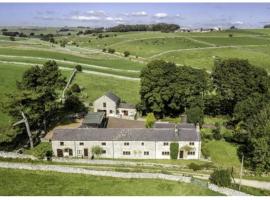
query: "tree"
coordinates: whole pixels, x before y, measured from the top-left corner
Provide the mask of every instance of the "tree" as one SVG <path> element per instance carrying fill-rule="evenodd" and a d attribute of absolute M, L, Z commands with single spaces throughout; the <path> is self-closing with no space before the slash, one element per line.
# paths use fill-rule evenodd
<path fill-rule="evenodd" d="M 82 72 L 82 66 L 80 65 L 76 65 L 75 68 L 77 71 Z"/>
<path fill-rule="evenodd" d="M 38 137 L 42 130 L 46 132 L 48 128 L 52 127 L 56 123 L 60 120 L 61 108 L 61 104 L 56 100 L 58 99 L 57 95 L 56 90 L 60 89 L 65 84 L 65 80 L 57 66 L 56 62 L 52 61 L 47 61 L 42 67 L 36 66 L 32 67 L 24 72 L 23 76 L 21 81 L 17 83 L 17 93 L 6 94 L 8 98 L 3 110 L 8 113 L 12 118 L 12 124 L 17 121 L 21 119 L 21 111 L 24 112 L 28 120 L 30 128 L 34 138 Z M 26 133 L 25 127 L 22 125 L 18 127 L 18 133 Z"/>
<path fill-rule="evenodd" d="M 130 53 L 129 51 L 124 51 L 124 56 L 127 57 L 131 54 Z"/>
<path fill-rule="evenodd" d="M 15 37 L 11 36 L 9 37 L 10 41 L 15 41 Z"/>
<path fill-rule="evenodd" d="M 91 150 L 92 154 L 97 156 L 98 157 L 102 154 L 103 150 L 103 148 L 99 146 L 93 146 Z"/>
<path fill-rule="evenodd" d="M 201 126 L 202 126 L 204 117 L 203 110 L 198 106 L 194 106 L 196 107 L 192 107 L 188 109 L 187 109 L 186 113 L 187 115 L 187 119 L 188 123 L 192 123 L 196 125 L 197 123 Z"/>
<path fill-rule="evenodd" d="M 270 169 L 270 158 L 269 154 L 270 150 L 270 143 L 269 145 L 270 137 L 270 104 L 267 104 L 263 109 L 252 117 L 247 120 L 246 123 L 242 123 L 240 127 L 241 134 L 242 138 L 242 142 L 238 151 L 239 156 L 240 158 L 243 154 L 245 158 L 244 161 L 245 166 L 254 171 L 259 172 L 257 173 L 268 172 Z"/>
<path fill-rule="evenodd" d="M 179 148 L 179 144 L 177 143 L 171 143 L 170 146 L 170 158 L 176 160 L 178 156 Z"/>
<path fill-rule="evenodd" d="M 233 34 L 230 34 L 227 36 L 232 37 L 233 37 Z"/>
<path fill-rule="evenodd" d="M 67 95 L 67 96 L 64 103 L 64 109 L 66 113 L 74 113 L 87 112 L 87 108 L 84 105 L 80 100 L 79 97 L 73 94 L 69 95 Z"/>
<path fill-rule="evenodd" d="M 211 183 L 215 184 L 222 187 L 227 187 L 231 185 L 231 174 L 229 170 L 225 169 L 215 169 L 213 173 L 211 174 L 209 179 Z"/>
<path fill-rule="evenodd" d="M 115 49 L 109 48 L 108 51 L 108 53 L 114 54 L 115 53 Z"/>
<path fill-rule="evenodd" d="M 229 59 L 216 62 L 212 74 L 213 84 L 215 91 L 219 97 L 220 101 L 220 104 L 222 104 L 224 113 L 219 114 L 227 114 L 232 115 L 235 105 L 239 102 L 249 97 L 251 94 L 256 93 L 264 94 L 268 92 L 269 84 L 269 77 L 266 70 L 252 66 L 247 60 L 237 59 Z"/>
<path fill-rule="evenodd" d="M 152 113 L 148 113 L 146 117 L 146 120 L 145 124 L 146 128 L 152 128 L 156 120 L 154 114 Z"/>
<path fill-rule="evenodd" d="M 222 138 L 221 131 L 221 127 L 219 123 L 217 121 L 215 124 L 215 129 L 212 130 L 213 136 L 214 139 L 217 140 L 221 140 Z"/>

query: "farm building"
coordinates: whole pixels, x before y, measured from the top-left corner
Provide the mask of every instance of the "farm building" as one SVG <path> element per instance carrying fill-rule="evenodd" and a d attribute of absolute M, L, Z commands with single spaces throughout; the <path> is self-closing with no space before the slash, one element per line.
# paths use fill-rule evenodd
<path fill-rule="evenodd" d="M 82 128 L 104 128 L 106 122 L 105 113 L 103 112 L 91 112 L 87 114 L 84 119 L 82 123 Z"/>
<path fill-rule="evenodd" d="M 136 110 L 135 106 L 128 103 L 122 102 L 121 103 L 121 99 L 113 93 L 111 92 L 107 92 L 102 96 L 96 100 L 95 100 L 93 104 L 94 108 L 94 112 L 105 112 L 106 114 L 106 116 L 119 117 L 119 118 L 134 119 L 136 115 Z"/>
<path fill-rule="evenodd" d="M 106 158 L 144 159 L 170 159 L 170 143 L 179 143 L 178 159 L 200 159 L 201 143 L 199 129 L 191 125 L 189 126 L 181 126 L 174 128 L 96 128 L 56 129 L 52 139 L 52 147 L 54 154 L 59 157 L 75 157 L 88 158 L 92 156 L 91 150 L 94 146 L 98 146 L 102 147 L 102 155 L 99 157 Z"/>

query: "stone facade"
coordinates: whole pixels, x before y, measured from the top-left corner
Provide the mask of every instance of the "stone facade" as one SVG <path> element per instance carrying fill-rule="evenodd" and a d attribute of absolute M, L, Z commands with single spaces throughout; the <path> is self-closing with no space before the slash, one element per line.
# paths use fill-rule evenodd
<path fill-rule="evenodd" d="M 170 142 L 154 141 L 62 141 L 52 140 L 52 146 L 54 155 L 59 156 L 59 151 L 63 151 L 63 157 L 92 157 L 91 149 L 95 146 L 100 146 L 103 150 L 103 154 L 99 157 L 104 158 L 127 159 L 170 159 Z M 201 143 L 200 141 L 179 141 L 179 152 L 178 159 L 200 159 Z M 188 146 L 190 150 L 182 150 L 182 147 L 186 147 Z M 183 151 L 183 154 L 180 152 Z"/>
<path fill-rule="evenodd" d="M 117 110 L 117 103 L 115 102 L 105 95 L 102 96 L 96 100 L 95 100 L 93 104 L 94 108 L 94 112 L 104 111 L 106 112 L 106 116 L 115 116 L 117 113 L 118 115 Z"/>

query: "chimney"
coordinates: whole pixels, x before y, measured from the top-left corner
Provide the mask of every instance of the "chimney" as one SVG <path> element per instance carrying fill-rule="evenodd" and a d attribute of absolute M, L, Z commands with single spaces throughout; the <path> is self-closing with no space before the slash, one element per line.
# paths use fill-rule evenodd
<path fill-rule="evenodd" d="M 182 124 L 187 123 L 187 117 L 184 113 L 183 115 L 180 115 L 181 121 Z"/>
<path fill-rule="evenodd" d="M 199 133 L 200 133 L 200 126 L 198 122 L 196 125 L 196 132 Z"/>

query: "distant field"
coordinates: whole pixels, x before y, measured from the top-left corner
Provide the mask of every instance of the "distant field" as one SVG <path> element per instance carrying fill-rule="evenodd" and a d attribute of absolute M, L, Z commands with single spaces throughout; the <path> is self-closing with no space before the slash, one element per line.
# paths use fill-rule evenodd
<path fill-rule="evenodd" d="M 33 196 L 56 196 L 62 195 L 67 196 L 71 196 L 75 195 L 80 196 L 90 195 L 99 196 L 109 195 L 113 196 L 115 195 L 140 196 L 144 195 L 159 196 L 165 195 L 169 196 L 180 195 L 190 195 L 194 196 L 199 195 L 219 195 L 219 194 L 195 185 L 170 181 L 141 179 L 125 179 L 105 177 L 99 177 L 86 175 L 72 174 L 68 174 L 52 172 L 31 171 L 25 170 L 0 169 L 0 174 L 1 178 L 0 185 L 0 195 L 5 196 L 14 196 L 18 195 Z"/>

